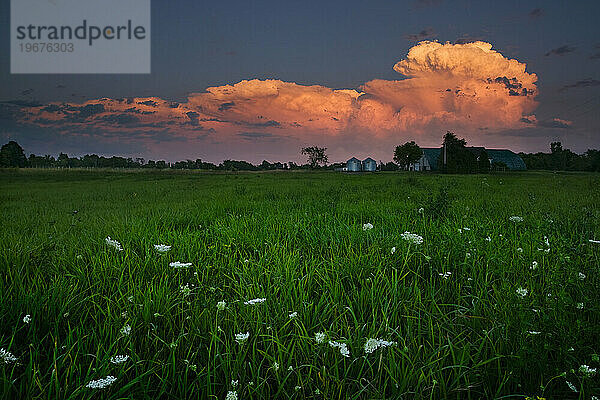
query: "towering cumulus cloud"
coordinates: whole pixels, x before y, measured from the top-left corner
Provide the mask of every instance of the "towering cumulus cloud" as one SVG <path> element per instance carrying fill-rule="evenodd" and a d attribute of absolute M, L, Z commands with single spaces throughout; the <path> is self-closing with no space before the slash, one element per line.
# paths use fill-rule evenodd
<path fill-rule="evenodd" d="M 300 142 L 307 142 L 318 137 L 327 142 L 342 138 L 347 141 L 395 140 L 439 137 L 447 129 L 460 129 L 464 136 L 471 138 L 500 130 L 530 126 L 535 117 L 532 113 L 536 106 L 536 74 L 526 72 L 526 65 L 514 59 L 508 59 L 484 42 L 457 44 L 423 41 L 411 48 L 407 56 L 392 67 L 405 79 L 392 81 L 376 79 L 365 83 L 357 90 L 333 89 L 318 85 L 309 86 L 278 80 L 245 80 L 235 84 L 208 88 L 203 93 L 192 93 L 184 103 L 175 103 L 159 98 L 98 99 L 79 104 L 54 103 L 25 110 L 22 123 L 53 127 L 69 132 L 94 131 L 104 134 L 155 138 L 168 137 L 181 139 L 203 137 L 218 141 L 295 139 Z"/>

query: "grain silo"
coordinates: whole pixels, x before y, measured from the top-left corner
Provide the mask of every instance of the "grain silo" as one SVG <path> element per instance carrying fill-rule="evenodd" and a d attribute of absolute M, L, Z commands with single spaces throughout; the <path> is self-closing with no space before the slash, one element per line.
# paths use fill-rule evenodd
<path fill-rule="evenodd" d="M 375 160 L 369 157 L 362 161 L 362 170 L 365 171 L 376 171 L 377 167 L 377 164 Z"/>
<path fill-rule="evenodd" d="M 358 172 L 362 170 L 362 165 L 360 160 L 355 157 L 353 157 L 347 161 L 347 171 L 354 172 Z"/>

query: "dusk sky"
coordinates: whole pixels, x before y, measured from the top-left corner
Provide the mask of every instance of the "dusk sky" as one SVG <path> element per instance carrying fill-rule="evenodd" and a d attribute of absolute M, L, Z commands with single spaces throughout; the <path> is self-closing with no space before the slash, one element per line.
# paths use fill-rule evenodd
<path fill-rule="evenodd" d="M 290 2 L 284 1 L 153 1 L 151 27 L 152 74 L 74 74 L 10 75 L 10 1 L 1 0 L 0 10 L 0 96 L 0 141 L 16 140 L 28 153 L 78 156 L 90 153 L 172 161 L 200 158 L 212 162 L 233 159 L 252 161 L 301 161 L 300 147 L 314 145 L 328 147 L 330 162 L 368 156 L 388 162 L 396 145 L 413 140 L 423 147 L 438 146 L 444 133 L 450 129 L 473 145 L 530 152 L 549 151 L 549 142 L 558 140 L 576 153 L 600 146 L 600 1 L 467 1 L 463 0 Z"/>

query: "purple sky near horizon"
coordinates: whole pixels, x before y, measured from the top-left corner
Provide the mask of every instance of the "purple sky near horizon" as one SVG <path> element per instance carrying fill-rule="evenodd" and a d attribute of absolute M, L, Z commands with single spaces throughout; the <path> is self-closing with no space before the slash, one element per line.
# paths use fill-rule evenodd
<path fill-rule="evenodd" d="M 300 147 L 308 145 L 327 146 L 331 163 L 354 157 L 391 161 L 395 145 L 413 140 L 423 147 L 438 146 L 445 131 L 450 129 L 473 145 L 529 152 L 549 151 L 549 143 L 556 140 L 577 153 L 600 146 L 600 28 L 597 21 L 600 10 L 599 2 L 423 0 L 400 2 L 339 1 L 302 3 L 239 1 L 204 4 L 192 1 L 169 2 L 156 0 L 152 3 L 152 74 L 142 75 L 76 74 L 10 75 L 10 0 L 0 0 L 0 81 L 0 141 L 17 140 L 28 153 L 57 155 L 60 151 L 76 156 L 90 153 L 172 161 L 198 158 L 217 163 L 225 159 L 241 159 L 256 163 L 264 160 L 301 162 Z"/>

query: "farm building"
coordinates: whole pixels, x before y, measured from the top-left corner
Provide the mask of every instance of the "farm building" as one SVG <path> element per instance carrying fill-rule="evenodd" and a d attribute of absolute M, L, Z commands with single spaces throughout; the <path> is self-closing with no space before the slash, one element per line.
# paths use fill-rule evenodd
<path fill-rule="evenodd" d="M 377 170 L 377 164 L 375 160 L 369 157 L 362 161 L 355 157 L 353 157 L 347 161 L 345 170 L 351 172 L 356 172 L 365 171 L 369 172 Z"/>
<path fill-rule="evenodd" d="M 347 161 L 347 171 L 356 172 L 358 172 L 362 170 L 362 164 L 360 160 L 355 157 L 353 157 Z"/>
<path fill-rule="evenodd" d="M 375 160 L 369 157 L 362 161 L 362 170 L 365 171 L 376 171 L 377 167 L 377 164 Z"/>
<path fill-rule="evenodd" d="M 467 148 L 478 157 L 484 149 L 487 154 L 490 161 L 490 165 L 505 165 L 508 170 L 525 170 L 526 168 L 525 164 L 521 157 L 512 151 L 505 149 L 486 149 L 483 147 L 469 147 Z M 437 170 L 439 156 L 442 154 L 443 148 L 422 148 L 423 154 L 421 158 L 415 163 L 409 165 L 409 170 L 414 171 L 433 171 Z"/>

